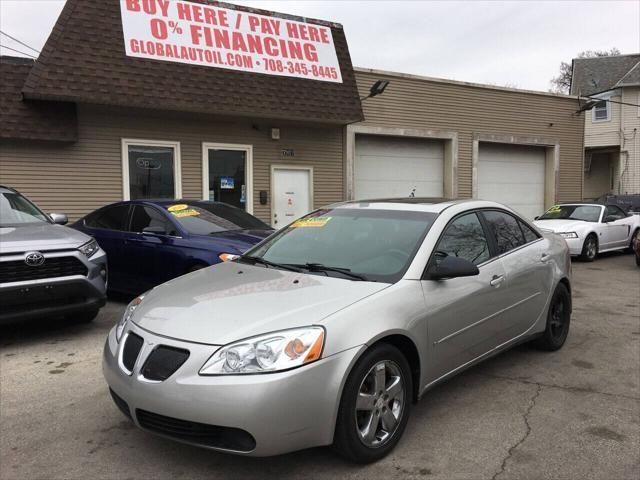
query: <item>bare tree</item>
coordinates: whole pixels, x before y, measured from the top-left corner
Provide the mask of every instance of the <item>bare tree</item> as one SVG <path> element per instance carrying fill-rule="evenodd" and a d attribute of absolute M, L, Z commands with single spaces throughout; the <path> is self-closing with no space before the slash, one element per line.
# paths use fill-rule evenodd
<path fill-rule="evenodd" d="M 551 86 L 550 92 L 568 94 L 570 90 L 572 75 L 572 62 L 561 62 L 560 67 L 560 72 L 558 76 L 553 78 L 550 82 Z M 609 50 L 589 50 L 579 53 L 576 58 L 588 58 L 619 55 L 621 54 L 619 49 L 614 47 Z"/>

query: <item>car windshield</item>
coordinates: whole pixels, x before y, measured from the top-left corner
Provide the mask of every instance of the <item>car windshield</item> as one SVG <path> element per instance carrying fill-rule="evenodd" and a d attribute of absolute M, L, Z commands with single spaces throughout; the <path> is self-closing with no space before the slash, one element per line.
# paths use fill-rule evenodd
<path fill-rule="evenodd" d="M 270 227 L 255 217 L 240 209 L 226 204 L 218 203 L 203 203 L 179 203 L 171 205 L 167 205 L 164 207 L 185 230 L 190 233 L 196 235 L 210 235 L 231 230 L 260 229 L 258 230 L 270 229 Z"/>
<path fill-rule="evenodd" d="M 337 208 L 316 211 L 294 222 L 280 231 L 266 242 L 246 252 L 248 257 L 258 257 L 271 263 L 296 267 L 313 273 L 350 279 L 378 281 L 392 283 L 400 279 L 406 270 L 437 215 L 429 212 L 367 209 L 357 208 Z"/>
<path fill-rule="evenodd" d="M 0 227 L 12 227 L 36 224 L 49 223 L 48 217 L 33 204 L 20 194 L 8 191 L 0 191 Z"/>
<path fill-rule="evenodd" d="M 551 208 L 541 216 L 537 220 L 554 220 L 558 219 L 569 220 L 577 220 L 589 222 L 598 222 L 602 208 L 601 206 L 593 205 L 558 205 Z"/>

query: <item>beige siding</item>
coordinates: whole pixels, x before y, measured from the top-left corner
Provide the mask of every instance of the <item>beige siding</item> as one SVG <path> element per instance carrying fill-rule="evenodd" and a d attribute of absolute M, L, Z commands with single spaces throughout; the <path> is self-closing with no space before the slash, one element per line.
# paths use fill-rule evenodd
<path fill-rule="evenodd" d="M 622 101 L 633 105 L 620 105 L 622 113 L 621 118 L 621 162 L 620 169 L 623 173 L 620 179 L 620 189 L 621 193 L 637 194 L 640 193 L 640 107 L 636 106 L 640 104 L 640 88 L 635 88 L 627 87 L 622 90 Z"/>
<path fill-rule="evenodd" d="M 342 127 L 317 128 L 282 125 L 266 125 L 258 122 L 240 121 L 217 121 L 203 117 L 172 117 L 169 113 L 145 114 L 131 114 L 81 105 L 78 109 L 79 123 L 79 142 L 66 145 L 13 142 L 0 144 L 0 183 L 16 188 L 28 196 L 45 210 L 66 212 L 73 220 L 105 204 L 123 199 L 121 140 L 127 138 L 180 142 L 183 198 L 202 198 L 202 142 L 249 144 L 253 145 L 254 159 L 254 213 L 265 221 L 270 222 L 270 205 L 260 205 L 258 191 L 270 189 L 270 164 L 312 165 L 314 169 L 314 207 L 342 200 L 343 193 Z M 281 128 L 281 141 L 272 141 L 269 134 L 272 126 Z M 295 158 L 282 159 L 282 149 L 295 149 Z"/>
<path fill-rule="evenodd" d="M 610 103 L 611 113 L 609 121 L 593 122 L 593 110 L 587 111 L 585 117 L 585 147 L 610 146 L 620 145 L 621 107 L 620 103 Z M 621 96 L 615 96 L 610 99 L 616 101 L 621 101 Z"/>
<path fill-rule="evenodd" d="M 365 100 L 363 104 L 365 119 L 364 125 L 386 127 L 449 131 L 458 132 L 458 194 L 462 197 L 472 197 L 472 138 L 477 134 L 541 137 L 560 141 L 560 174 L 557 201 L 582 199 L 582 181 L 584 116 L 575 113 L 578 108 L 577 99 L 481 87 L 426 79 L 358 70 L 356 76 L 361 95 L 367 94 L 371 85 L 378 79 L 389 79 L 390 83 L 384 94 Z"/>

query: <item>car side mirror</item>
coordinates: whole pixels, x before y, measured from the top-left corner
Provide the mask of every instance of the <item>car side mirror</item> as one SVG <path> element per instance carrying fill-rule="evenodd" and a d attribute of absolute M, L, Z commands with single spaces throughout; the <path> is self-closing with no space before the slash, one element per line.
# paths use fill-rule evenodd
<path fill-rule="evenodd" d="M 143 234 L 156 235 L 166 235 L 166 231 L 164 227 L 160 226 L 149 226 L 144 228 L 142 232 Z"/>
<path fill-rule="evenodd" d="M 540 217 L 539 216 L 535 216 L 534 219 L 534 220 L 538 220 Z"/>
<path fill-rule="evenodd" d="M 452 278 L 465 277 L 479 275 L 479 268 L 471 262 L 463 258 L 451 256 L 445 256 L 437 265 L 433 264 L 428 271 L 428 278 L 432 280 L 438 280 Z"/>
<path fill-rule="evenodd" d="M 49 216 L 54 223 L 60 225 L 66 225 L 68 222 L 68 218 L 66 214 L 60 213 L 50 213 Z"/>

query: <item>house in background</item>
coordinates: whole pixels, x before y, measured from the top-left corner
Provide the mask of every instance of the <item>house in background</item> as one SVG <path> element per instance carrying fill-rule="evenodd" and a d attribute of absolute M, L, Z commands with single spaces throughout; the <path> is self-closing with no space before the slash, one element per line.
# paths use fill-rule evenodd
<path fill-rule="evenodd" d="M 585 129 L 584 144 L 585 150 L 583 199 L 592 199 L 608 193 L 621 194 L 640 194 L 640 54 L 574 59 L 570 94 L 601 100 L 585 116 Z"/>

